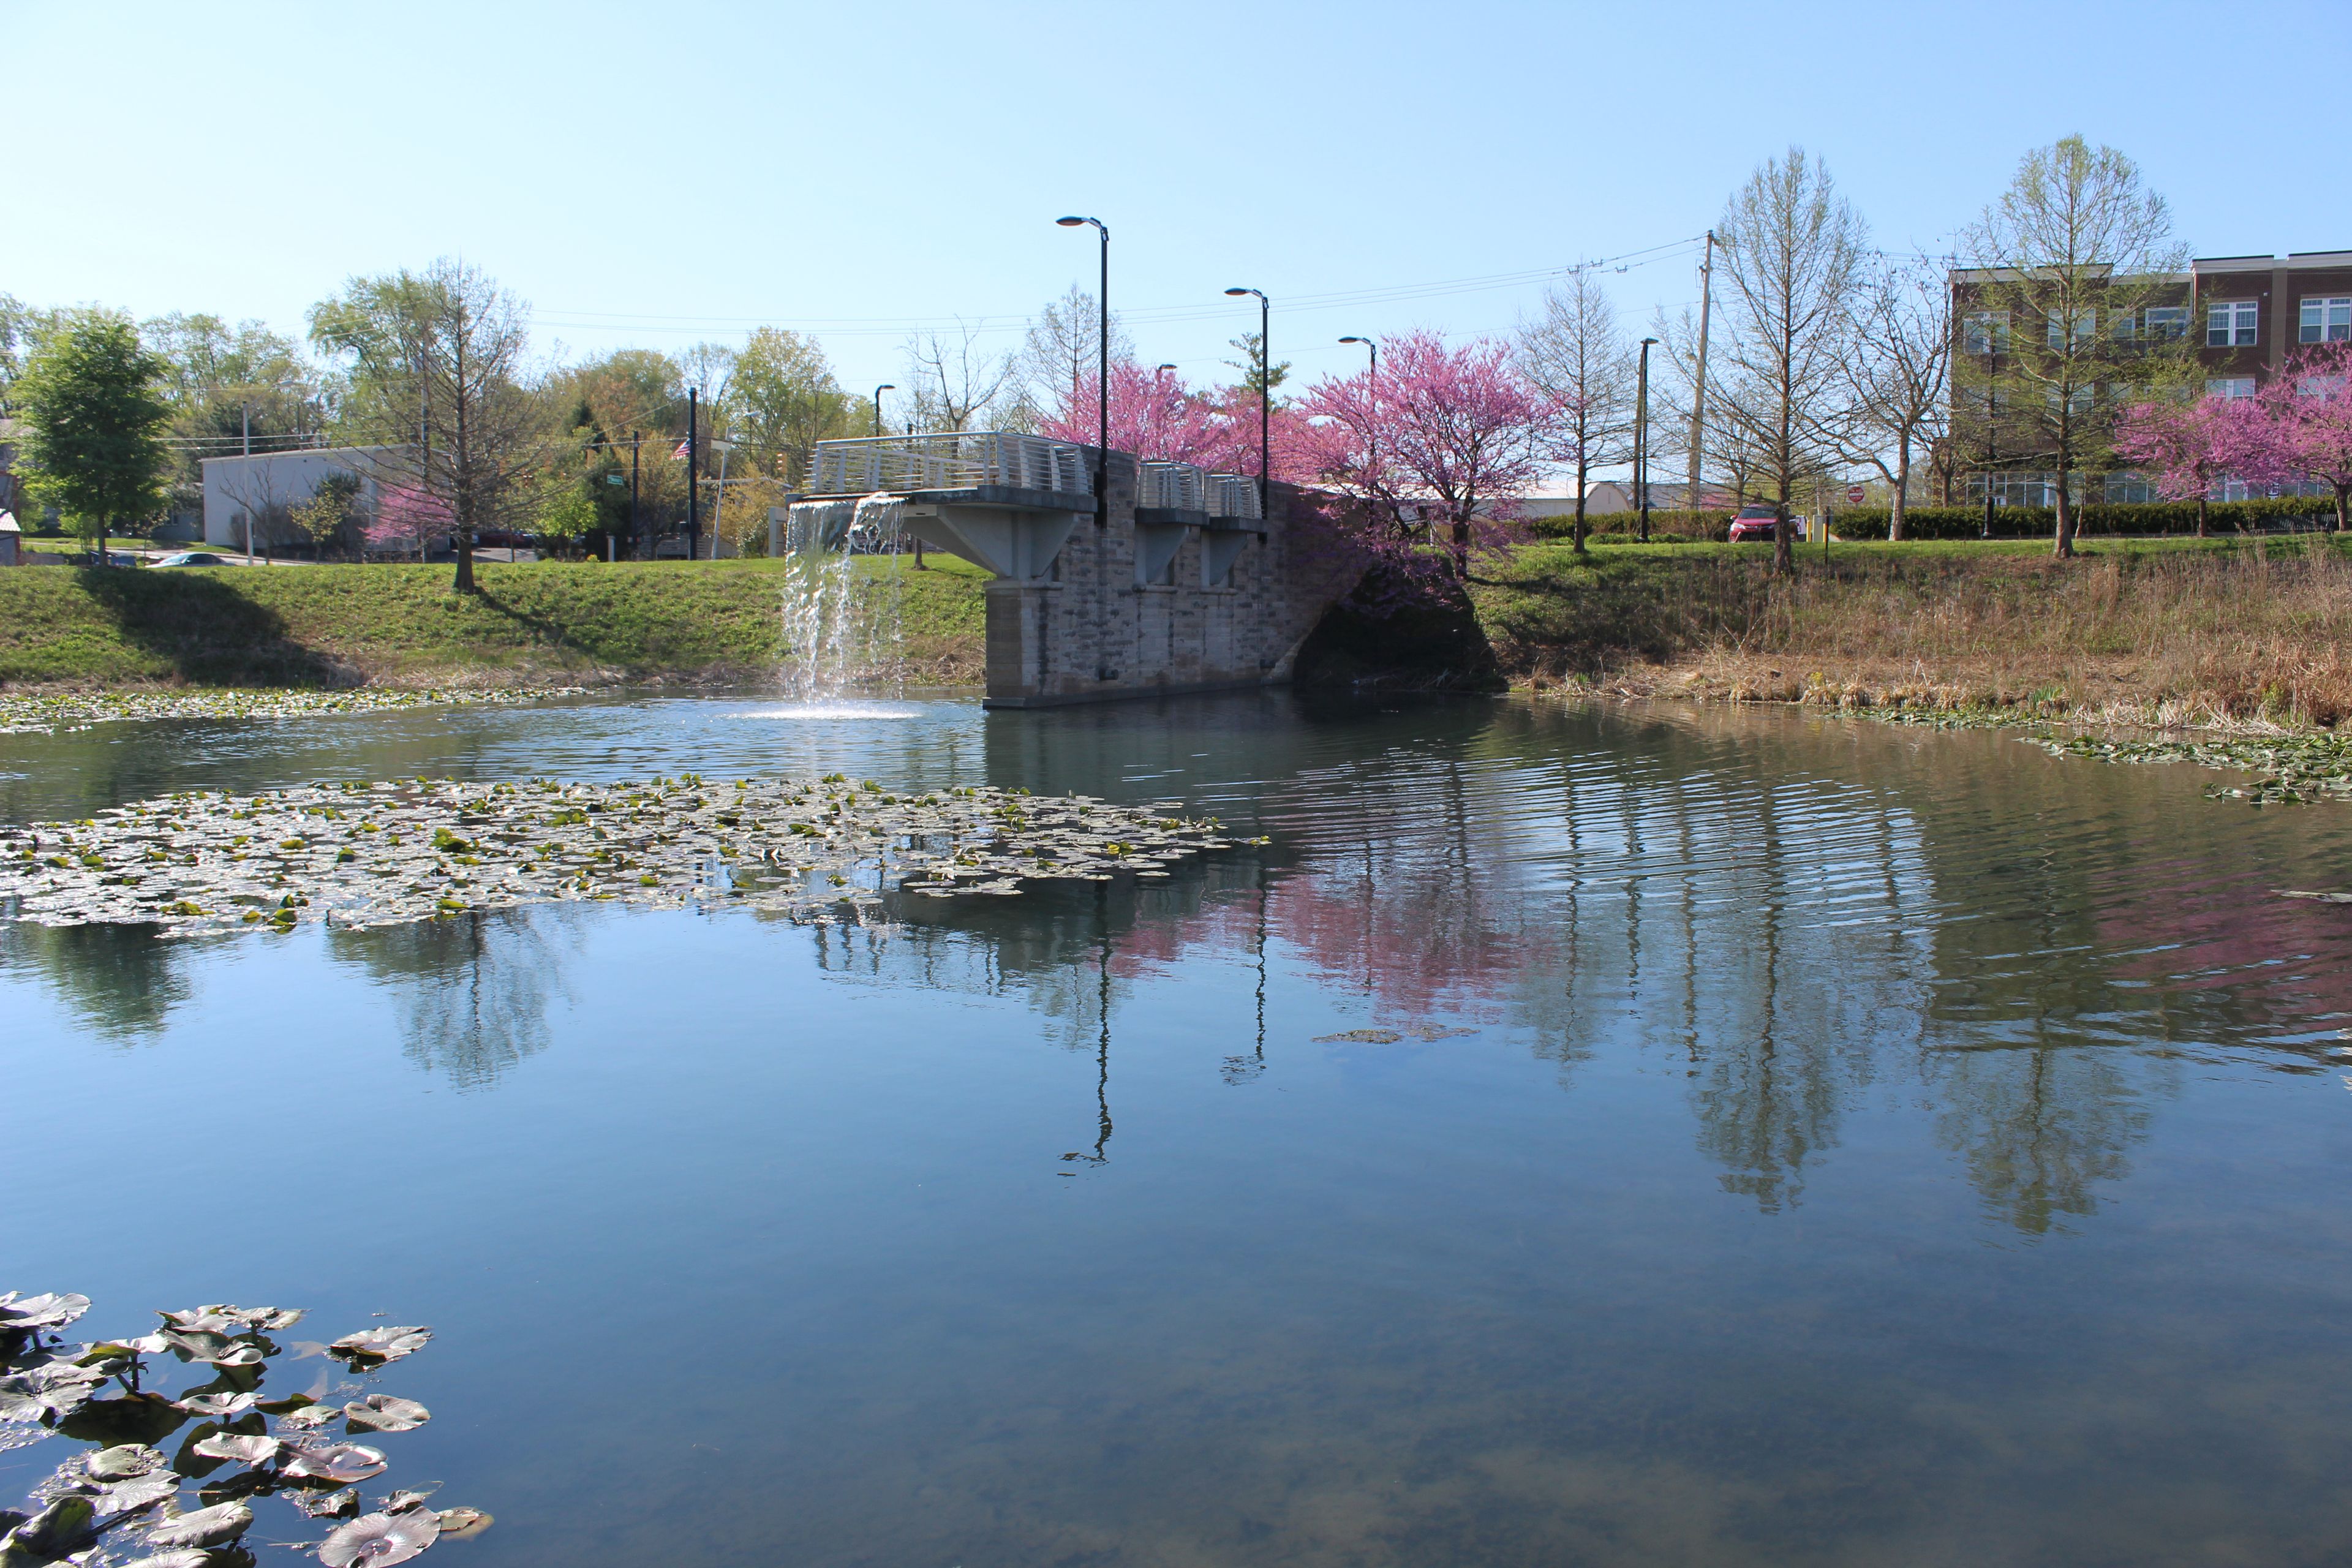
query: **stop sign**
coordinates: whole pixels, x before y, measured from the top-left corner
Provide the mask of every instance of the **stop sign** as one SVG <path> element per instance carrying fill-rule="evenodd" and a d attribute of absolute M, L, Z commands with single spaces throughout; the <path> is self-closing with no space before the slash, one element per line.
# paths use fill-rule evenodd
<path fill-rule="evenodd" d="M 1865 488 L 1858 484 L 1848 488 L 1846 494 L 1846 499 L 1849 505 L 1860 505 L 1865 500 Z"/>

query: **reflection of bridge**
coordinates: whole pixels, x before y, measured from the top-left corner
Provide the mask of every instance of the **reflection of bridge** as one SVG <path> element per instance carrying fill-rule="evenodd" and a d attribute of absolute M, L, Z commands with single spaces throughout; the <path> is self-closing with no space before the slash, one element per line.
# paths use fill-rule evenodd
<path fill-rule="evenodd" d="M 1297 490 L 1273 486 L 1271 517 L 1264 513 L 1256 480 L 1111 451 L 1104 463 L 1105 505 L 1096 505 L 1094 448 L 998 431 L 820 442 L 811 467 L 809 501 L 886 495 L 896 500 L 905 534 L 993 574 L 986 594 L 987 704 L 1014 708 L 1267 685 L 1286 681 L 1298 646 L 1350 580 L 1336 560 L 1299 547 Z"/>

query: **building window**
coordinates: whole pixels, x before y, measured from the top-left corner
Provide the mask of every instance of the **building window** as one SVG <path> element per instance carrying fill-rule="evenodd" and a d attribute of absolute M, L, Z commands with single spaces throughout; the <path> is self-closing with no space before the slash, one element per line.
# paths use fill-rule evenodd
<path fill-rule="evenodd" d="M 2084 308 L 2072 312 L 2072 334 L 2067 330 L 2068 312 L 2053 312 L 2048 320 L 2047 328 L 2048 343 L 2053 350 L 2063 352 L 2069 348 L 2069 336 L 2073 347 L 2079 348 L 2091 341 L 2095 331 L 2097 313 L 2095 309 Z"/>
<path fill-rule="evenodd" d="M 2300 377 L 2295 384 L 2298 395 L 2316 399 L 2338 399 L 2343 396 L 2347 378 L 2344 374 L 2331 374 Z"/>
<path fill-rule="evenodd" d="M 2313 297 L 2301 300 L 2298 341 L 2304 343 L 2352 341 L 2352 297 Z"/>
<path fill-rule="evenodd" d="M 2253 377 L 2208 378 L 2206 387 L 2208 395 L 2226 399 L 2252 398 L 2255 394 L 2256 383 Z"/>
<path fill-rule="evenodd" d="M 2007 352 L 2009 345 L 2009 320 L 2007 310 L 1973 312 L 1964 318 L 1964 353 L 1974 355 Z"/>
<path fill-rule="evenodd" d="M 2259 308 L 2257 300 L 2214 302 L 2208 306 L 2207 345 L 2214 347 L 2252 346 L 2257 343 Z"/>
<path fill-rule="evenodd" d="M 2151 341 L 2176 342 L 2185 339 L 2188 331 L 2189 312 L 2187 307 L 2151 307 L 2143 312 L 2143 334 Z"/>
<path fill-rule="evenodd" d="M 2138 504 L 2158 501 L 2165 499 L 2149 480 L 2137 472 L 2126 471 L 2104 475 L 2104 500 L 2108 504 Z"/>

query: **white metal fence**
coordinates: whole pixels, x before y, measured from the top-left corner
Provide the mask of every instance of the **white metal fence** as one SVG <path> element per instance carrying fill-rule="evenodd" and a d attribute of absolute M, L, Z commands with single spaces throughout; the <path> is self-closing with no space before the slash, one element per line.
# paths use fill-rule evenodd
<path fill-rule="evenodd" d="M 1151 460 L 1141 463 L 1137 504 L 1140 508 L 1151 508 L 1201 511 L 1207 510 L 1207 490 L 1212 476 L 1198 466 L 1181 462 Z"/>
<path fill-rule="evenodd" d="M 961 432 L 822 441 L 815 446 L 807 489 L 812 495 L 842 495 L 1000 486 L 1072 494 L 1092 494 L 1091 474 L 1080 447 L 1038 437 L 1002 432 Z"/>
<path fill-rule="evenodd" d="M 1207 511 L 1214 518 L 1260 520 L 1263 516 L 1258 480 L 1253 478 L 1225 474 L 1207 475 Z"/>

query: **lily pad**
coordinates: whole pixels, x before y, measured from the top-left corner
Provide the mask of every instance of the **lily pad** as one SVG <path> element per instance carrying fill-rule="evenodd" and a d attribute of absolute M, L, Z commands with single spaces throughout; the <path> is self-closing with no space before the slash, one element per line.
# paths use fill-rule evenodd
<path fill-rule="evenodd" d="M 242 1502 L 231 1501 L 207 1507 L 164 1521 L 149 1529 L 148 1543 L 165 1548 L 213 1548 L 226 1545 L 238 1539 L 253 1524 L 253 1510 Z"/>
<path fill-rule="evenodd" d="M 422 1348 L 431 1339 L 431 1329 L 421 1326 L 369 1329 L 330 1342 L 329 1353 L 353 1364 L 373 1365 L 396 1361 Z"/>
<path fill-rule="evenodd" d="M 493 1516 L 483 1510 L 462 1506 L 439 1510 L 442 1540 L 465 1540 L 478 1536 L 487 1531 L 494 1521 Z"/>
<path fill-rule="evenodd" d="M 430 1414 L 426 1407 L 417 1402 L 381 1394 L 374 1394 L 343 1406 L 350 1430 L 371 1430 L 395 1433 L 415 1429 L 429 1421 Z"/>
<path fill-rule="evenodd" d="M 63 1557 L 78 1550 L 92 1537 L 96 1510 L 90 1498 L 71 1493 L 50 1501 L 38 1514 L 15 1527 L 0 1543 L 0 1559 L 13 1564 L 18 1562 L 41 1563 Z"/>
<path fill-rule="evenodd" d="M 193 1444 L 194 1452 L 207 1458 L 235 1461 L 252 1467 L 265 1466 L 278 1456 L 283 1447 L 281 1440 L 268 1436 L 237 1434 L 221 1434 L 201 1439 Z"/>
<path fill-rule="evenodd" d="M 338 1490 L 321 1493 L 292 1492 L 288 1495 L 299 1510 L 310 1518 L 345 1518 L 356 1515 L 359 1511 L 360 1495 L 355 1488 L 347 1487 Z"/>
<path fill-rule="evenodd" d="M 239 1415 L 255 1407 L 257 1396 L 250 1392 L 212 1393 L 185 1396 L 176 1402 L 181 1409 L 195 1415 L 224 1419 Z"/>
<path fill-rule="evenodd" d="M 319 1560 L 330 1568 L 348 1568 L 362 1563 L 378 1568 L 413 1559 L 433 1545 L 441 1532 L 440 1518 L 430 1509 L 414 1507 L 396 1513 L 368 1513 L 338 1527 L 319 1548 Z"/>
<path fill-rule="evenodd" d="M 123 1444 L 100 1450 L 87 1456 L 84 1461 L 85 1473 L 100 1481 L 119 1481 L 148 1474 L 163 1467 L 166 1458 L 158 1448 L 143 1444 Z"/>
<path fill-rule="evenodd" d="M 211 1552 L 199 1549 L 173 1549 L 142 1557 L 123 1564 L 121 1568 L 205 1568 L 215 1561 Z"/>
<path fill-rule="evenodd" d="M 30 1329 L 53 1330 L 68 1325 L 87 1312 L 90 1305 L 89 1298 L 73 1293 L 46 1293 L 26 1297 L 12 1291 L 0 1295 L 0 1329 L 16 1330 Z"/>
<path fill-rule="evenodd" d="M 382 1451 L 358 1444 L 333 1444 L 289 1448 L 283 1470 L 289 1477 L 320 1479 L 341 1484 L 361 1481 L 381 1473 L 387 1466 Z"/>

